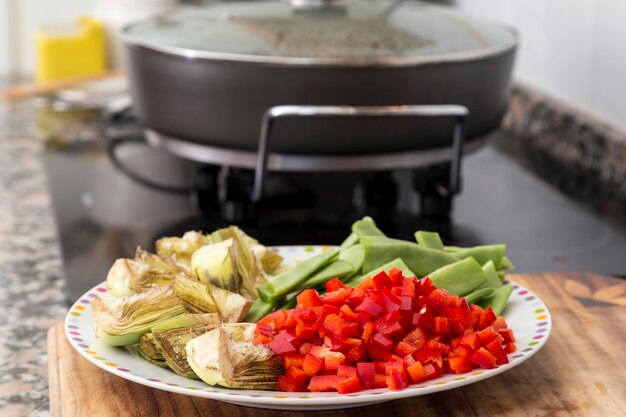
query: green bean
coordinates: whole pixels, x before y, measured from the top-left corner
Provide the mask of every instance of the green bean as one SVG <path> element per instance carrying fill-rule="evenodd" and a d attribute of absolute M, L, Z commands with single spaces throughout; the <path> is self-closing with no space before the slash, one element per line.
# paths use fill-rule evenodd
<path fill-rule="evenodd" d="M 510 285 L 504 285 L 494 290 L 494 292 L 492 295 L 481 300 L 478 303 L 481 307 L 486 308 L 490 306 L 496 315 L 500 315 L 504 309 L 511 294 L 513 289 Z"/>
<path fill-rule="evenodd" d="M 464 296 L 468 304 L 473 304 L 480 300 L 490 296 L 494 293 L 495 289 L 493 288 L 479 288 Z"/>
<path fill-rule="evenodd" d="M 274 310 L 274 305 L 264 302 L 261 298 L 257 298 L 253 303 L 246 317 L 246 322 L 252 322 L 252 323 L 256 322 Z"/>
<path fill-rule="evenodd" d="M 286 271 L 270 279 L 265 285 L 265 289 L 274 296 L 278 296 L 287 294 L 292 291 L 312 275 L 327 265 L 337 257 L 340 250 L 333 248 L 305 260 L 295 265 Z"/>
<path fill-rule="evenodd" d="M 498 275 L 494 264 L 491 260 L 484 264 L 482 268 L 485 272 L 487 276 L 487 281 L 479 288 L 497 288 L 502 286 L 502 281 Z"/>
<path fill-rule="evenodd" d="M 436 287 L 445 289 L 452 294 L 461 296 L 468 294 L 479 287 L 487 281 L 487 275 L 475 259 L 471 258 L 467 258 L 442 267 L 428 275 Z"/>
<path fill-rule="evenodd" d="M 359 239 L 357 234 L 353 232 L 341 243 L 340 247 L 340 251 L 342 252 L 348 249 L 359 242 Z"/>
<path fill-rule="evenodd" d="M 352 265 L 355 272 L 359 272 L 362 270 L 364 261 L 365 253 L 364 247 L 360 244 L 356 244 L 344 251 L 340 251 L 339 259 L 349 263 Z"/>
<path fill-rule="evenodd" d="M 352 231 L 357 234 L 359 240 L 362 240 L 364 236 L 376 236 L 385 237 L 385 234 L 379 229 L 377 227 L 374 221 L 371 217 L 366 216 L 361 220 L 355 222 L 352 226 Z"/>
<path fill-rule="evenodd" d="M 380 266 L 397 258 L 401 258 L 412 271 L 420 278 L 427 275 L 441 267 L 458 261 L 460 259 L 453 255 L 437 250 L 420 247 L 418 244 L 410 242 L 382 237 L 369 236 L 362 240 L 365 247 L 365 259 L 363 267 L 364 270 L 371 270 Z"/>
<path fill-rule="evenodd" d="M 302 290 L 317 287 L 315 286 L 321 285 L 333 278 L 341 278 L 348 275 L 354 274 L 355 270 L 352 264 L 339 259 L 324 267 L 296 287 L 296 290 Z"/>
<path fill-rule="evenodd" d="M 438 233 L 434 232 L 422 231 L 416 231 L 415 234 L 415 238 L 418 244 L 422 247 L 430 249 L 444 250 L 444 246 L 442 241 Z"/>
<path fill-rule="evenodd" d="M 506 248 L 505 244 L 498 244 L 494 245 L 484 245 L 467 248 L 462 248 L 452 253 L 460 259 L 463 259 L 471 257 L 475 259 L 481 265 L 483 265 L 491 259 L 494 263 L 496 269 L 501 269 L 503 258 Z"/>
<path fill-rule="evenodd" d="M 499 269 L 504 270 L 513 270 L 514 268 L 514 267 L 509 258 L 506 255 L 502 257 L 502 261 L 501 265 Z"/>
<path fill-rule="evenodd" d="M 372 270 L 365 274 L 345 284 L 351 287 L 356 287 L 368 277 L 373 277 L 381 272 L 386 271 L 388 272 L 391 268 L 396 268 L 402 271 L 403 275 L 407 277 L 411 277 L 415 276 L 415 275 L 401 258 L 397 258 L 377 268 Z"/>

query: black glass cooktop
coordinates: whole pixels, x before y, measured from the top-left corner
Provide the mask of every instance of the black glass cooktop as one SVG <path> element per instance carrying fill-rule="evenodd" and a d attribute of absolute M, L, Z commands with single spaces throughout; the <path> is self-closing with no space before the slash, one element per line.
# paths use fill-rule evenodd
<path fill-rule="evenodd" d="M 348 235 L 351 222 L 365 214 L 372 215 L 389 236 L 410 238 L 417 227 L 439 231 L 447 244 L 464 245 L 504 242 L 518 272 L 561 271 L 585 271 L 621 276 L 626 276 L 626 229 L 596 214 L 581 204 L 565 196 L 536 176 L 497 144 L 508 139 L 502 136 L 478 151 L 465 157 L 463 164 L 463 192 L 454 199 L 454 208 L 449 219 L 420 218 L 416 213 L 419 197 L 413 192 L 410 178 L 401 172 L 393 174 L 397 185 L 398 209 L 358 212 L 354 210 L 355 186 L 360 177 L 355 174 L 332 175 L 294 174 L 270 177 L 267 205 L 262 206 L 259 223 L 241 224 L 246 231 L 267 244 L 337 244 Z M 138 183 L 112 165 L 99 139 L 68 144 L 48 143 L 45 153 L 45 164 L 60 237 L 67 282 L 66 291 L 68 300 L 74 300 L 90 287 L 104 280 L 111 264 L 116 258 L 132 256 L 137 245 L 149 248 L 158 237 L 179 234 L 190 229 L 210 231 L 227 223 L 211 203 L 212 191 L 202 189 L 203 175 L 214 175 L 212 171 L 141 144 L 129 144 L 119 148 L 119 158 L 129 170 L 161 184 L 184 191 L 177 193 L 167 192 Z M 183 192 L 190 187 L 194 192 Z"/>

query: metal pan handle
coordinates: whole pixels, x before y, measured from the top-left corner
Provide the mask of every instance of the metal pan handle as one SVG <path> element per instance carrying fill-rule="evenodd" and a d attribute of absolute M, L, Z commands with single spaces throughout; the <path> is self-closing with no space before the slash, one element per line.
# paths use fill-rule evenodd
<path fill-rule="evenodd" d="M 469 111 L 464 105 L 414 105 L 392 106 L 363 106 L 359 107 L 345 106 L 285 105 L 270 107 L 263 115 L 255 171 L 254 184 L 251 196 L 252 202 L 259 202 L 262 196 L 271 144 L 271 136 L 275 122 L 280 119 L 329 117 L 346 118 L 373 117 L 403 117 L 426 118 L 454 118 L 454 125 L 452 135 L 452 140 L 450 176 L 450 194 L 457 193 L 460 189 L 460 180 L 461 162 L 466 133 L 466 128 Z M 367 159 L 367 154 L 361 157 Z"/>

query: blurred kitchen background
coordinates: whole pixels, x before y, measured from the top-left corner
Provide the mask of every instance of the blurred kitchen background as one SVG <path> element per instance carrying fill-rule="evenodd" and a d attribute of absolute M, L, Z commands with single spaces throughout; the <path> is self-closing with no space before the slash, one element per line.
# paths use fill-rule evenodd
<path fill-rule="evenodd" d="M 115 32 L 121 25 L 148 17 L 182 3 L 174 0 L 0 0 L 0 94 L 0 137 L 30 139 L 26 147 L 35 154 L 42 153 L 47 189 L 50 193 L 67 280 L 66 295 L 71 300 L 102 279 L 114 258 L 131 255 L 138 244 L 149 248 L 155 238 L 192 229 L 210 230 L 226 223 L 237 223 L 268 244 L 338 243 L 356 217 L 371 214 L 390 235 L 410 236 L 417 227 L 440 231 L 446 243 L 462 245 L 504 242 L 519 271 L 582 270 L 624 277 L 626 273 L 626 47 L 626 2 L 617 0 L 543 1 L 504 0 L 464 0 L 432 1 L 467 15 L 508 24 L 520 35 L 506 113 L 499 128 L 480 138 L 462 160 L 460 193 L 442 181 L 449 173 L 451 164 L 438 162 L 407 171 L 330 174 L 300 173 L 283 178 L 278 174 L 270 174 L 260 214 L 246 204 L 253 177 L 253 170 L 229 168 L 200 161 L 191 150 L 185 157 L 155 139 L 146 147 L 144 131 L 133 109 L 124 72 L 122 44 Z M 78 55 L 45 41 L 64 34 L 84 36 L 85 46 Z M 104 80 L 65 84 L 66 79 L 104 76 Z M 104 43 L 93 33 L 104 34 Z"/>

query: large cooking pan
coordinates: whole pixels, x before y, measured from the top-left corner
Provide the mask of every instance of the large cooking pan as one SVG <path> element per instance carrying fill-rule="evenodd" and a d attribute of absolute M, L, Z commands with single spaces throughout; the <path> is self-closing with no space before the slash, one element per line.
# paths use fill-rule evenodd
<path fill-rule="evenodd" d="M 143 124 L 154 132 L 183 141 L 239 150 L 257 150 L 262 115 L 270 108 L 279 105 L 347 105 L 351 106 L 462 105 L 470 110 L 468 139 L 478 138 L 497 127 L 505 110 L 517 39 L 512 29 L 462 15 L 448 8 L 415 2 L 392 2 L 384 0 L 355 0 L 351 3 L 267 0 L 245 1 L 236 0 L 181 8 L 164 15 L 125 28 L 124 36 L 127 52 L 127 64 L 136 111 Z M 394 152 L 450 146 L 453 119 L 373 118 L 355 120 L 338 118 L 287 119 L 276 124 L 272 151 L 284 153 L 327 155 Z"/>

